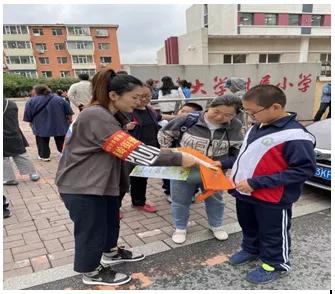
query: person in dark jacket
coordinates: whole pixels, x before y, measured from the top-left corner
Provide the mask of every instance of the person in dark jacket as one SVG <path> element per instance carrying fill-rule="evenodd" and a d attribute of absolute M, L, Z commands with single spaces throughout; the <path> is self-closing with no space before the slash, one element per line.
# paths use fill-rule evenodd
<path fill-rule="evenodd" d="M 224 160 L 217 164 L 225 169 L 232 168 L 230 176 L 237 187 L 230 192 L 236 199 L 236 208 L 238 220 L 243 234 L 242 249 L 230 257 L 230 264 L 235 265 L 243 264 L 259 258 L 263 264 L 255 268 L 245 278 L 250 282 L 258 284 L 273 282 L 291 269 L 289 258 L 291 242 L 290 233 L 292 210 L 292 205 L 300 196 L 304 182 L 314 174 L 316 167 L 316 163 L 314 151 L 315 138 L 296 120 L 296 114 L 285 112 L 286 97 L 284 92 L 278 87 L 271 85 L 257 85 L 250 89 L 243 97 L 243 107 L 246 113 L 257 122 L 247 133 L 237 157 Z"/>
<path fill-rule="evenodd" d="M 160 127 L 158 123 L 163 117 L 155 111 L 152 107 L 148 105 L 151 100 L 151 92 L 148 86 L 143 87 L 144 91 L 138 102 L 138 106 L 130 115 L 130 121 L 127 125 L 127 128 L 130 134 L 147 145 L 153 146 L 159 148 L 157 137 L 158 131 Z M 157 211 L 155 207 L 146 201 L 146 196 L 147 178 L 141 177 L 130 177 L 130 193 L 132 201 L 132 206 L 138 210 L 142 210 L 146 212 L 153 213 Z M 129 166 L 129 171 L 130 173 L 134 165 Z M 122 202 L 122 197 L 120 197 Z"/>
<path fill-rule="evenodd" d="M 18 169 L 21 175 L 29 175 L 32 181 L 37 181 L 40 177 L 37 172 L 27 152 L 26 151 L 26 147 L 29 145 L 21 130 L 19 126 L 18 117 L 18 108 L 15 102 L 4 99 L 3 104 L 3 141 L 4 185 L 17 185 L 18 183 L 16 179 L 14 171 L 12 165 L 11 158 L 12 158 Z"/>
<path fill-rule="evenodd" d="M 331 84 L 332 83 L 328 82 L 323 87 L 322 91 L 321 102 L 318 110 L 314 118 L 314 121 L 319 121 L 328 108 L 329 108 L 329 110 L 326 118 L 331 118 Z"/>
<path fill-rule="evenodd" d="M 36 85 L 33 89 L 37 96 L 33 97 L 26 103 L 23 120 L 30 123 L 35 136 L 38 150 L 38 158 L 43 161 L 50 161 L 50 149 L 49 147 L 50 137 L 54 137 L 54 138 L 58 152 L 61 153 L 63 147 L 65 136 L 72 120 L 72 115 L 74 114 L 69 104 L 63 99 L 51 93 L 51 90 L 45 85 Z"/>

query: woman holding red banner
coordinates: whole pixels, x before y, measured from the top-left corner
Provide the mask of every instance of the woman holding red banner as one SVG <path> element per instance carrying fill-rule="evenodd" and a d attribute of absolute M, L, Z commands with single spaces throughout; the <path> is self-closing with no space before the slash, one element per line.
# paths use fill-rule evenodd
<path fill-rule="evenodd" d="M 146 145 L 123 131 L 121 125 L 113 115 L 117 112 L 131 112 L 136 108 L 138 100 L 143 92 L 143 85 L 141 81 L 130 75 L 116 75 L 113 70 L 105 70 L 97 73 L 92 79 L 92 99 L 89 106 L 84 109 L 70 128 L 66 137 L 63 152 L 56 175 L 56 185 L 74 224 L 75 251 L 74 270 L 84 274 L 82 279 L 85 284 L 104 285 L 120 285 L 130 281 L 131 276 L 113 271 L 110 266 L 117 263 L 138 261 L 144 259 L 144 254 L 136 254 L 123 248 L 117 247 L 119 232 L 119 193 L 123 188 L 122 183 L 128 175 L 122 175 L 124 161 L 130 162 L 141 165 L 171 165 L 188 167 L 195 164 L 199 161 L 188 154 L 172 152 L 168 150 L 162 151 L 158 148 Z"/>
<path fill-rule="evenodd" d="M 241 111 L 242 104 L 240 99 L 236 95 L 228 94 L 213 100 L 207 111 L 191 113 L 186 116 L 175 118 L 159 131 L 158 140 L 161 147 L 168 148 L 174 144 L 184 147 L 190 147 L 215 160 L 237 154 L 243 139 L 241 131 L 242 125 L 240 121 L 234 117 Z M 185 243 L 190 209 L 194 192 L 202 185 L 198 182 L 171 180 L 171 186 L 170 186 L 172 202 L 171 206 L 173 219 L 176 229 L 172 236 L 172 240 L 176 243 Z M 222 192 L 218 192 L 205 200 L 207 216 L 210 227 L 215 237 L 219 240 L 226 240 L 228 236 L 223 227 L 223 222 L 224 204 L 222 196 Z M 191 172 L 189 179 L 193 173 Z"/>

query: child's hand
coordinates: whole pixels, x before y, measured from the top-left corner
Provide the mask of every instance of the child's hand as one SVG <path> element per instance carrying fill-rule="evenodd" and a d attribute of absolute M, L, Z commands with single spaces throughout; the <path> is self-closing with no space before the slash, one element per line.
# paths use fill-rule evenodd
<path fill-rule="evenodd" d="M 236 189 L 241 192 L 246 193 L 250 193 L 254 191 L 252 187 L 248 184 L 247 180 L 244 180 L 240 182 L 236 185 Z"/>
<path fill-rule="evenodd" d="M 222 167 L 222 165 L 220 161 L 215 161 L 211 163 L 211 165 L 217 167 L 221 169 Z"/>

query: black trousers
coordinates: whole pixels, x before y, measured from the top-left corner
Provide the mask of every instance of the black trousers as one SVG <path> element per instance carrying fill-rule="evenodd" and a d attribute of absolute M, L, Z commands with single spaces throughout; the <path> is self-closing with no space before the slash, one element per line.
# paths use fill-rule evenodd
<path fill-rule="evenodd" d="M 38 154 L 40 158 L 49 158 L 50 156 L 50 149 L 49 147 L 50 137 L 42 137 L 36 136 L 36 141 L 38 150 Z M 56 136 L 54 138 L 58 152 L 62 152 L 65 136 Z"/>
<path fill-rule="evenodd" d="M 133 207 L 134 206 L 144 206 L 146 202 L 146 198 L 147 178 L 139 177 L 130 177 L 130 193 Z M 121 193 L 119 198 L 120 198 L 120 208 L 122 205 L 122 201 L 126 193 Z"/>
<path fill-rule="evenodd" d="M 265 207 L 258 204 L 253 204 L 236 199 L 236 208 L 238 221 L 242 229 L 243 236 L 242 245 L 241 244 L 242 249 L 250 253 L 259 255 L 262 261 L 281 271 L 286 271 L 290 269 L 289 257 L 291 244 L 290 232 L 292 212 L 291 208 L 289 209 L 278 209 L 269 207 Z"/>
<path fill-rule="evenodd" d="M 60 194 L 70 215 L 71 219 L 74 223 L 75 255 L 74 264 L 74 270 L 81 273 L 93 271 L 100 264 L 100 260 L 103 252 L 109 252 L 111 248 L 116 247 L 119 236 L 119 230 L 120 226 L 119 219 L 119 196 L 113 196 L 83 195 L 75 194 Z"/>
<path fill-rule="evenodd" d="M 327 118 L 331 118 L 331 102 L 327 103 L 320 103 L 320 105 L 319 109 L 316 114 L 314 118 L 314 121 L 319 121 L 324 113 L 325 113 L 328 107 L 329 107 L 329 111 L 327 115 Z"/>
<path fill-rule="evenodd" d="M 162 187 L 164 191 L 164 192 L 166 195 L 170 195 L 170 180 L 168 179 L 162 179 L 163 185 L 162 183 Z"/>

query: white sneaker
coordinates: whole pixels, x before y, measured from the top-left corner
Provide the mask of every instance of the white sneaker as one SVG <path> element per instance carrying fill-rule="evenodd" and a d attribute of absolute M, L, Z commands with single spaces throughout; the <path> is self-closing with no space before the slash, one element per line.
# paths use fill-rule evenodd
<path fill-rule="evenodd" d="M 172 239 L 175 243 L 180 244 L 185 242 L 186 240 L 186 228 L 185 230 L 177 229 L 176 229 L 172 236 Z"/>
<path fill-rule="evenodd" d="M 38 155 L 38 159 L 42 161 L 47 162 L 51 160 L 50 156 L 49 158 L 42 158 L 39 156 Z"/>
<path fill-rule="evenodd" d="M 221 240 L 227 240 L 228 238 L 228 233 L 224 230 L 223 226 L 219 226 L 221 227 L 211 227 L 210 229 L 213 233 L 216 239 Z"/>

